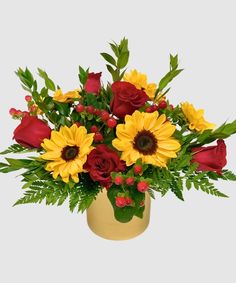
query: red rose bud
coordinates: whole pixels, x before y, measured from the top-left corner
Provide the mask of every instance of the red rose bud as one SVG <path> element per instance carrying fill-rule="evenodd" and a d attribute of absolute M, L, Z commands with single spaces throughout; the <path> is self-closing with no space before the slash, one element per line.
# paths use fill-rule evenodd
<path fill-rule="evenodd" d="M 25 101 L 28 102 L 30 102 L 32 100 L 32 96 L 28 95 L 25 96 Z"/>
<path fill-rule="evenodd" d="M 167 102 L 163 100 L 159 102 L 158 107 L 160 109 L 165 109 L 167 106 Z"/>
<path fill-rule="evenodd" d="M 15 108 L 10 108 L 9 113 L 11 116 L 15 115 L 17 111 Z"/>
<path fill-rule="evenodd" d="M 90 131 L 91 133 L 95 133 L 99 131 L 98 127 L 96 125 L 92 125 L 94 126 L 91 126 Z"/>
<path fill-rule="evenodd" d="M 97 142 L 102 142 L 103 140 L 103 136 L 100 132 L 96 132 L 94 136 L 94 141 Z"/>
<path fill-rule="evenodd" d="M 92 180 L 94 181 L 98 181 L 101 185 L 102 186 L 108 188 L 111 186 L 112 182 L 111 173 L 113 172 L 117 172 L 124 171 L 125 167 L 119 156 L 116 151 L 115 151 L 104 144 L 100 144 L 90 152 L 87 158 L 87 160 L 84 166 L 84 169 L 88 171 Z"/>
<path fill-rule="evenodd" d="M 134 173 L 137 174 L 141 174 L 143 169 L 142 170 L 142 166 L 140 165 L 135 165 L 134 168 Z"/>
<path fill-rule="evenodd" d="M 169 105 L 170 109 L 170 110 L 174 110 L 174 106 L 171 104 Z"/>
<path fill-rule="evenodd" d="M 113 118 L 109 118 L 107 121 L 107 125 L 109 128 L 113 128 L 117 125 L 117 121 Z"/>
<path fill-rule="evenodd" d="M 141 90 L 137 89 L 134 85 L 128 82 L 118 81 L 113 83 L 111 87 L 113 95 L 110 105 L 111 110 L 114 115 L 119 118 L 124 118 L 127 114 L 131 115 L 136 110 L 145 105 L 145 104 L 149 99 L 149 98 L 143 90 Z"/>
<path fill-rule="evenodd" d="M 131 205 L 133 201 L 130 197 L 126 197 L 125 199 L 126 203 L 127 206 Z"/>
<path fill-rule="evenodd" d="M 226 157 L 227 153 L 226 151 L 226 147 L 225 143 L 223 139 L 220 139 L 217 141 L 217 145 L 213 146 L 201 147 L 193 148 L 192 150 L 193 154 L 193 158 L 191 162 L 195 162 L 199 164 L 199 165 L 197 169 L 199 171 L 211 171 L 219 173 L 217 174 L 222 174 L 222 168 L 226 166 L 227 162 Z"/>
<path fill-rule="evenodd" d="M 114 180 L 114 183 L 117 185 L 121 185 L 123 183 L 123 179 L 122 176 L 116 176 Z"/>
<path fill-rule="evenodd" d="M 126 183 L 128 186 L 132 186 L 134 184 L 135 180 L 133 177 L 129 177 L 126 179 Z"/>
<path fill-rule="evenodd" d="M 107 121 L 109 119 L 110 115 L 107 111 L 105 111 L 105 110 L 101 112 L 101 118 L 103 121 Z"/>
<path fill-rule="evenodd" d="M 127 205 L 126 200 L 124 197 L 117 196 L 115 201 L 116 205 L 116 206 L 121 208 L 126 206 Z"/>
<path fill-rule="evenodd" d="M 140 181 L 137 185 L 137 190 L 143 193 L 147 191 L 149 187 L 149 184 L 148 183 L 144 181 Z"/>
<path fill-rule="evenodd" d="M 76 111 L 79 113 L 83 112 L 85 109 L 84 105 L 80 104 L 76 106 Z"/>
<path fill-rule="evenodd" d="M 93 93 L 98 94 L 101 88 L 101 80 L 100 82 L 101 74 L 103 73 L 99 72 L 101 73 L 89 73 L 88 76 L 87 80 L 84 87 L 85 91 L 89 93 Z"/>
<path fill-rule="evenodd" d="M 34 116 L 25 116 L 21 121 L 20 125 L 15 129 L 13 138 L 17 141 L 16 142 L 28 148 L 40 148 L 44 138 L 50 138 L 51 130 L 49 126 L 46 123 Z"/>

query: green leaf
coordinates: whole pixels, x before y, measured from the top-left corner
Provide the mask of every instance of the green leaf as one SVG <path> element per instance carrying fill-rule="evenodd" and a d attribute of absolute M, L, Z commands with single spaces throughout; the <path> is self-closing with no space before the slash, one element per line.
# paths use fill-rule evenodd
<path fill-rule="evenodd" d="M 114 76 L 116 76 L 116 70 L 113 69 L 112 66 L 107 64 L 106 66 L 108 71 L 110 72 L 113 78 L 114 81 Z"/>
<path fill-rule="evenodd" d="M 114 43 L 109 43 L 112 50 L 116 56 L 117 58 L 119 55 L 119 49 L 116 43 L 112 44 Z"/>
<path fill-rule="evenodd" d="M 85 97 L 85 101 L 86 105 L 91 105 L 95 107 L 96 109 L 99 105 L 97 99 L 97 98 L 94 94 L 90 93 L 87 93 Z"/>
<path fill-rule="evenodd" d="M 26 66 L 26 68 L 24 71 L 22 68 L 18 68 L 18 69 L 15 73 L 19 78 L 23 85 L 22 86 L 24 89 L 30 92 L 32 91 L 32 88 L 35 82 L 32 74 Z"/>
<path fill-rule="evenodd" d="M 106 53 L 100 53 L 101 56 L 109 63 L 115 66 L 116 66 L 116 60 L 110 55 Z"/>
<path fill-rule="evenodd" d="M 87 70 L 83 69 L 80 65 L 79 68 L 79 79 L 82 85 L 84 85 L 86 82 L 88 77 L 89 69 L 89 67 Z"/>
<path fill-rule="evenodd" d="M 225 139 L 236 133 L 236 120 L 230 123 L 225 123 L 215 130 L 216 131 L 209 130 L 205 132 L 201 135 L 198 138 L 198 145 L 202 145 L 210 143 L 218 139 Z"/>
<path fill-rule="evenodd" d="M 172 56 L 174 55 L 170 54 L 170 67 L 171 71 L 176 70 L 178 67 L 178 55 Z"/>
<path fill-rule="evenodd" d="M 129 58 L 129 52 L 127 51 L 128 52 L 124 52 L 119 55 L 117 63 L 117 67 L 121 69 L 125 67 L 127 65 Z"/>
<path fill-rule="evenodd" d="M 39 76 L 43 78 L 45 82 L 45 86 L 49 89 L 53 91 L 57 90 L 56 89 L 54 82 L 49 78 L 46 72 L 39 68 L 38 67 Z"/>
<path fill-rule="evenodd" d="M 60 114 L 66 117 L 69 115 L 70 111 L 70 105 L 67 103 L 63 103 L 55 101 L 52 103 L 55 104 L 56 109 L 58 110 Z"/>
<path fill-rule="evenodd" d="M 186 181 L 186 187 L 189 191 L 191 189 L 192 185 L 191 181 L 188 179 Z"/>
<path fill-rule="evenodd" d="M 128 51 L 128 39 L 127 39 L 124 37 L 120 42 L 120 44 L 118 46 L 119 53 L 129 52 Z"/>
<path fill-rule="evenodd" d="M 23 153 L 37 151 L 37 149 L 31 149 L 24 147 L 19 144 L 14 144 L 10 146 L 4 151 L 0 152 L 1 155 L 3 155 L 11 153 Z"/>
<path fill-rule="evenodd" d="M 173 79 L 183 71 L 183 69 L 178 69 L 180 70 L 174 70 L 167 73 L 161 80 L 159 84 L 158 90 L 159 92 L 163 90 Z"/>

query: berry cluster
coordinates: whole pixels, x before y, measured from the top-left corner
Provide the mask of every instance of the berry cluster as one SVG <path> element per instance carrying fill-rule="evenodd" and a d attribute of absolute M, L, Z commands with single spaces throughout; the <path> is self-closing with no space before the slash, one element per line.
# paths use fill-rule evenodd
<path fill-rule="evenodd" d="M 122 186 L 124 193 L 119 193 L 116 198 L 115 202 L 117 207 L 123 207 L 131 205 L 133 205 L 133 200 L 127 195 L 129 195 L 129 191 L 128 187 L 134 186 L 132 188 L 136 188 L 139 192 L 144 193 L 149 190 L 149 182 L 143 178 L 140 178 L 140 174 L 141 176 L 143 172 L 143 167 L 140 165 L 136 164 L 133 166 L 133 170 L 134 176 L 125 176 L 120 174 L 120 173 L 116 175 L 113 179 L 113 183 L 118 186 Z M 144 206 L 144 202 L 141 202 L 143 203 L 139 203 L 140 207 Z"/>
<path fill-rule="evenodd" d="M 145 112 L 150 113 L 155 112 L 153 111 L 163 110 L 167 108 L 168 107 L 172 110 L 174 109 L 173 105 L 169 104 L 168 106 L 168 104 L 165 100 L 161 100 L 158 104 L 157 106 L 157 104 L 153 104 L 149 106 L 145 109 Z"/>
<path fill-rule="evenodd" d="M 9 114 L 15 119 L 22 119 L 24 117 L 31 115 L 35 115 L 40 114 L 40 111 L 38 107 L 34 102 L 32 99 L 32 96 L 28 95 L 25 96 L 25 100 L 27 103 L 28 111 L 26 111 L 18 110 L 14 108 L 10 108 L 9 110 Z"/>
<path fill-rule="evenodd" d="M 75 108 L 77 113 L 86 113 L 94 115 L 100 117 L 107 127 L 111 129 L 115 128 L 117 124 L 117 120 L 109 114 L 109 112 L 105 110 L 99 109 L 97 109 L 93 106 L 92 105 L 86 106 L 80 103 Z M 102 133 L 101 133 L 99 128 L 95 125 L 92 125 L 90 129 L 90 132 L 95 134 L 94 136 L 94 140 L 96 143 L 103 142 L 104 138 Z M 81 125 L 79 121 L 75 123 L 79 126 Z"/>

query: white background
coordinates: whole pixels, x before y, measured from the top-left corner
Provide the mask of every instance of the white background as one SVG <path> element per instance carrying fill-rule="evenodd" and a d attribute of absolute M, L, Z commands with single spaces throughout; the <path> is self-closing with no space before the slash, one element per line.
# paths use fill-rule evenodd
<path fill-rule="evenodd" d="M 187 100 L 206 110 L 206 119 L 219 125 L 227 119 L 232 121 L 235 117 L 235 81 L 236 51 L 235 30 L 236 22 L 234 1 L 152 1 L 148 0 L 142 1 L 77 1 L 15 1 L 0 1 L 0 51 L 1 133 L 0 146 L 1 151 L 10 144 L 13 130 L 17 126 L 17 122 L 10 119 L 8 112 L 9 107 L 24 108 L 24 94 L 14 73 L 17 67 L 27 66 L 35 72 L 37 66 L 46 69 L 53 79 L 66 91 L 78 87 L 77 70 L 79 64 L 85 67 L 90 66 L 93 71 L 103 71 L 103 79 L 109 79 L 99 52 L 108 50 L 107 42 L 113 40 L 119 41 L 124 35 L 129 38 L 131 54 L 130 66 L 148 74 L 149 81 L 158 81 L 168 68 L 169 53 L 179 53 L 180 61 L 185 70 L 174 83 L 169 98 L 175 104 Z M 0 204 L 0 283 L 75 282 L 168 282 L 193 283 L 197 282 L 232 283 L 236 282 L 235 262 L 236 258 L 236 231 L 235 227 L 236 203 L 236 189 L 234 183 L 219 183 L 219 188 L 230 195 L 230 199 L 218 199 L 196 191 L 185 192 L 185 202 L 180 201 L 170 194 L 164 199 L 158 198 L 152 205 L 152 216 L 149 228 L 143 235 L 130 241 L 118 242 L 104 240 L 91 233 L 86 224 L 85 215 L 70 214 L 66 205 L 60 208 L 28 205 L 12 208 L 14 201 L 21 196 L 20 179 L 16 179 L 14 174 L 1 175 Z M 227 140 L 228 152 L 228 166 L 231 170 L 236 171 L 236 136 Z"/>

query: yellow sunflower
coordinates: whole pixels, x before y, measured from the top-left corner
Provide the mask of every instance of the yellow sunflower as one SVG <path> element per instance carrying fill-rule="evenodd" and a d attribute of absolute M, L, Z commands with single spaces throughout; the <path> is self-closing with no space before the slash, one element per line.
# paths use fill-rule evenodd
<path fill-rule="evenodd" d="M 62 179 L 65 183 L 69 182 L 70 175 L 74 182 L 79 182 L 78 172 L 84 172 L 83 166 L 87 159 L 87 156 L 93 148 L 91 145 L 93 141 L 94 134 L 87 134 L 86 128 L 82 126 L 78 127 L 74 125 L 69 128 L 66 126 L 62 126 L 59 131 L 51 131 L 51 139 L 44 139 L 42 145 L 46 152 L 40 156 L 42 158 L 49 161 L 46 166 L 46 170 L 53 172 L 53 178 L 56 179 L 60 175 Z"/>
<path fill-rule="evenodd" d="M 187 102 L 181 104 L 181 108 L 185 116 L 189 123 L 189 129 L 191 130 L 195 130 L 199 132 L 202 132 L 208 129 L 214 129 L 215 125 L 215 124 L 207 122 L 204 117 L 204 110 L 202 109 L 196 110 L 193 105 Z"/>
<path fill-rule="evenodd" d="M 147 83 L 147 77 L 146 75 L 141 73 L 136 70 L 132 70 L 130 73 L 126 73 L 123 78 L 124 80 L 125 81 L 130 83 L 136 86 L 137 89 L 142 89 L 153 101 L 155 94 L 155 92 L 157 88 L 157 85 L 154 83 Z"/>
<path fill-rule="evenodd" d="M 69 102 L 73 101 L 73 99 L 77 99 L 81 97 L 78 90 L 70 91 L 64 94 L 63 93 L 61 89 L 59 89 L 55 91 L 53 98 L 53 100 L 60 102 L 66 103 Z"/>
<path fill-rule="evenodd" d="M 146 163 L 161 167 L 165 167 L 169 159 L 177 157 L 176 152 L 180 151 L 180 145 L 179 141 L 172 137 L 172 136 L 176 129 L 176 127 L 166 120 L 166 116 L 164 114 L 160 116 L 158 112 L 156 111 L 152 113 L 145 113 L 136 111 L 131 115 L 126 115 L 125 120 L 125 124 L 118 124 L 116 131 L 117 138 L 113 140 L 112 145 L 118 150 L 122 152 L 121 159 L 125 161 L 128 166 L 134 164 L 140 157 L 143 163 Z"/>

